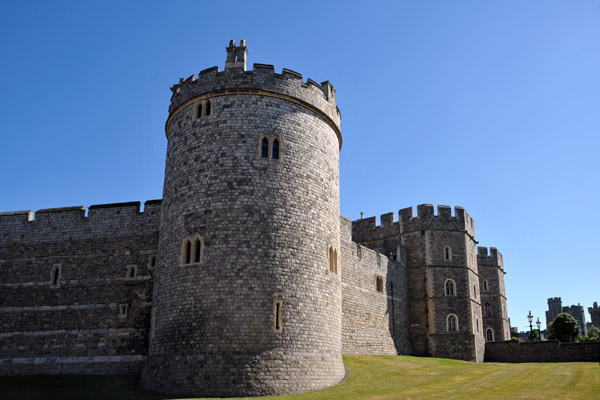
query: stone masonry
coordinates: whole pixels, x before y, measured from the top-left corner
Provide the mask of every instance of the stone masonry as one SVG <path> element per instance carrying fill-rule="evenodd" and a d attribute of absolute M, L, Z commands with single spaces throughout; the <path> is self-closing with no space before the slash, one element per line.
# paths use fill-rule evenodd
<path fill-rule="evenodd" d="M 502 255 L 498 252 L 496 248 L 490 248 L 488 253 L 488 249 L 484 247 L 477 247 L 477 261 L 479 273 L 480 287 L 483 321 L 483 329 L 486 341 L 507 340 L 511 339 L 510 330 L 510 323 L 508 318 L 504 279 L 504 269 Z"/>
<path fill-rule="evenodd" d="M 0 374 L 75 373 L 128 373 L 139 369 L 146 355 L 151 306 L 154 268 L 152 264 L 155 257 L 161 211 L 161 201 L 150 201 L 145 203 L 144 213 L 139 213 L 140 203 L 128 203 L 91 206 L 86 218 L 83 207 L 38 210 L 35 214 L 27 211 L 0 214 Z"/>
<path fill-rule="evenodd" d="M 328 81 L 319 84 L 289 69 L 276 74 L 272 65 L 256 64 L 247 71 L 248 50 L 243 39 L 238 46 L 233 40 L 228 47 L 224 72 L 211 67 L 174 85 L 166 126 L 167 146 L 163 199 L 146 202 L 141 212 L 139 203 L 109 204 L 81 207 L 0 213 L 0 375 L 39 374 L 140 374 L 142 386 L 155 391 L 184 396 L 240 396 L 294 393 L 334 386 L 345 378 L 342 354 L 401 354 L 483 361 L 485 342 L 509 339 L 502 255 L 494 248 L 476 247 L 473 219 L 460 207 L 419 205 L 415 216 L 411 208 L 401 209 L 396 222 L 392 213 L 382 215 L 378 226 L 375 217 L 351 221 L 339 213 L 339 153 L 342 143 L 339 112 L 333 87 Z"/>
<path fill-rule="evenodd" d="M 212 69 L 185 81 L 174 89 L 167 129 L 168 142 L 162 215 L 153 302 L 156 312 L 147 361 L 142 373 L 142 386 L 161 392 L 188 395 L 231 396 L 280 394 L 319 389 L 339 383 L 344 377 L 341 341 L 341 276 L 327 268 L 330 248 L 339 253 L 339 118 L 334 93 L 329 83 L 305 85 L 297 74 L 275 75 L 271 66 L 254 66 L 253 72 L 229 63 L 223 72 Z M 183 238 L 202 237 L 203 256 L 197 264 L 183 265 L 180 256 Z M 282 329 L 276 328 L 273 323 L 277 301 L 281 301 Z M 208 105 L 211 111 L 199 116 L 197 110 Z M 232 44 L 227 52 L 241 52 Z M 264 157 L 262 153 L 263 139 L 267 143 Z M 273 146 L 278 146 L 278 154 L 273 154 Z M 242 55 L 247 53 L 242 42 Z"/>
<path fill-rule="evenodd" d="M 491 249 L 491 256 L 487 256 L 487 248 L 479 247 L 479 258 L 477 254 L 473 220 L 461 207 L 456 207 L 453 215 L 450 207 L 438 205 L 436 214 L 432 205 L 425 204 L 417 207 L 417 215 L 413 216 L 413 208 L 399 210 L 399 221 L 394 223 L 394 215 L 390 213 L 381 215 L 381 225 L 377 225 L 374 217 L 353 221 L 353 241 L 395 258 L 406 256 L 411 346 L 414 355 L 456 358 L 483 362 L 485 337 L 484 332 L 492 331 L 489 340 L 505 340 L 510 338 L 504 286 L 502 257 L 495 247 Z M 485 303 L 493 304 L 486 316 L 482 312 L 482 293 L 485 297 Z M 485 284 L 488 289 L 481 292 Z"/>

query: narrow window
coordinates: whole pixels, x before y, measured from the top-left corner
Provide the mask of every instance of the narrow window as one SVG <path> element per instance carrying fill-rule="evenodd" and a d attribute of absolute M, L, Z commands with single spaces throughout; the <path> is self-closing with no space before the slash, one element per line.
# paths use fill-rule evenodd
<path fill-rule="evenodd" d="M 209 99 L 206 103 L 206 116 L 211 115 L 211 102 Z"/>
<path fill-rule="evenodd" d="M 154 255 L 149 257 L 149 266 L 150 268 L 154 268 L 156 264 L 156 255 L 155 257 Z"/>
<path fill-rule="evenodd" d="M 201 260 L 201 247 L 202 243 L 201 243 L 200 239 L 196 238 L 194 244 L 194 263 L 199 263 Z"/>
<path fill-rule="evenodd" d="M 485 303 L 484 307 L 484 311 L 486 314 L 490 314 L 491 310 L 491 306 L 490 303 Z"/>
<path fill-rule="evenodd" d="M 275 159 L 279 159 L 279 143 L 278 139 L 274 139 L 272 146 L 272 158 Z"/>
<path fill-rule="evenodd" d="M 479 332 L 479 321 L 477 317 L 476 320 L 476 331 Z"/>
<path fill-rule="evenodd" d="M 337 275 L 338 273 L 338 266 L 337 255 L 337 251 L 338 250 L 334 249 L 334 267 L 335 271 L 334 271 Z"/>
<path fill-rule="evenodd" d="M 381 276 L 377 276 L 376 281 L 376 288 L 378 292 L 383 292 L 383 278 Z"/>
<path fill-rule="evenodd" d="M 360 259 L 362 259 L 362 249 L 360 244 L 357 244 L 357 257 Z"/>
<path fill-rule="evenodd" d="M 202 263 L 203 255 L 203 247 L 202 236 L 197 235 L 192 238 L 185 238 L 182 245 L 181 250 L 181 266 L 186 265 L 197 264 Z"/>
<path fill-rule="evenodd" d="M 489 281 L 485 280 L 483 282 L 483 290 L 486 291 L 488 290 L 488 282 Z"/>
<path fill-rule="evenodd" d="M 486 331 L 486 341 L 494 341 L 493 329 L 489 328 Z"/>
<path fill-rule="evenodd" d="M 450 314 L 447 318 L 447 330 L 450 331 L 457 331 L 458 329 L 458 323 L 457 318 L 454 314 Z"/>
<path fill-rule="evenodd" d="M 376 257 L 377 265 L 379 265 L 380 267 L 381 263 L 381 259 L 380 254 L 381 253 L 377 252 Z"/>
<path fill-rule="evenodd" d="M 198 103 L 197 109 L 197 113 L 196 118 L 198 119 L 202 117 L 202 113 L 203 107 L 201 102 L 199 105 Z"/>
<path fill-rule="evenodd" d="M 191 243 L 188 239 L 185 244 L 185 264 L 190 264 L 191 262 Z"/>
<path fill-rule="evenodd" d="M 455 284 L 453 280 L 448 279 L 445 283 L 445 292 L 446 296 L 454 296 L 455 294 Z"/>
<path fill-rule="evenodd" d="M 265 137 L 262 139 L 261 146 L 261 157 L 264 158 L 268 158 L 268 151 L 269 143 L 267 137 Z"/>
<path fill-rule="evenodd" d="M 450 261 L 451 259 L 451 251 L 450 247 L 446 246 L 444 249 L 444 260 L 446 261 Z"/>
<path fill-rule="evenodd" d="M 336 249 L 331 246 L 330 246 L 328 251 L 329 263 L 329 271 L 337 274 L 337 253 Z"/>
<path fill-rule="evenodd" d="M 282 300 L 275 300 L 274 303 L 274 317 L 273 324 L 274 332 L 277 333 L 281 333 L 282 331 Z"/>
<path fill-rule="evenodd" d="M 474 291 L 473 294 L 474 292 L 474 297 L 477 298 L 477 295 L 476 286 L 474 283 L 473 287 Z"/>
<path fill-rule="evenodd" d="M 60 267 L 58 266 L 54 266 L 52 270 L 51 277 L 51 285 L 55 287 L 57 287 L 59 283 L 60 273 Z"/>
<path fill-rule="evenodd" d="M 129 266 L 127 270 L 126 277 L 126 278 L 130 279 L 134 279 L 136 276 L 136 267 L 134 266 Z"/>
<path fill-rule="evenodd" d="M 119 317 L 122 318 L 126 318 L 128 313 L 128 305 L 126 304 L 121 304 L 119 307 Z"/>

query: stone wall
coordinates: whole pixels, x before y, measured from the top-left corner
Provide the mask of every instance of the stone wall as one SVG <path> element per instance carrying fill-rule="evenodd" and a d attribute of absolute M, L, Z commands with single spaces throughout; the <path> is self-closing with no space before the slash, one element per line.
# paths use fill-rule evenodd
<path fill-rule="evenodd" d="M 507 362 L 514 363 L 537 362 L 600 362 L 600 342 L 588 342 L 562 343 L 558 341 L 524 342 L 519 342 L 515 340 L 510 341 L 494 342 L 486 342 L 485 353 L 485 362 Z"/>
<path fill-rule="evenodd" d="M 0 214 L 0 374 L 68 373 L 93 374 L 137 373 L 147 352 L 147 342 L 153 281 L 152 258 L 156 253 L 161 208 L 160 201 L 146 202 L 144 213 L 139 212 L 140 203 L 128 203 L 91 206 L 87 218 L 84 207 L 39 210 L 35 213 L 28 211 Z"/>
<path fill-rule="evenodd" d="M 351 221 L 342 216 L 340 216 L 342 293 L 342 350 L 344 354 L 412 354 L 410 336 L 408 302 L 408 289 L 406 273 L 406 253 L 401 254 L 394 260 L 356 243 L 351 240 Z M 381 278 L 381 285 L 378 289 L 377 279 Z"/>

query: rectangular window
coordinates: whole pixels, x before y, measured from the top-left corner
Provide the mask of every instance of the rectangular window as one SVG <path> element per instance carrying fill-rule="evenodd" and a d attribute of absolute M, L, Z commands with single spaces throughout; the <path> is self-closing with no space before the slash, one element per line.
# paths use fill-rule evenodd
<path fill-rule="evenodd" d="M 378 292 L 383 292 L 384 286 L 383 282 L 383 278 L 381 276 L 377 276 L 376 281 L 376 288 Z"/>
<path fill-rule="evenodd" d="M 128 266 L 127 269 L 126 275 L 126 279 L 131 280 L 136 278 L 137 274 L 137 267 L 135 266 Z"/>
<path fill-rule="evenodd" d="M 282 331 L 282 305 L 283 301 L 281 300 L 275 300 L 274 303 L 274 317 L 273 324 L 274 332 L 277 333 L 281 333 Z"/>
<path fill-rule="evenodd" d="M 128 304 L 121 304 L 119 307 L 119 318 L 121 318 L 123 319 L 127 317 L 128 311 Z"/>

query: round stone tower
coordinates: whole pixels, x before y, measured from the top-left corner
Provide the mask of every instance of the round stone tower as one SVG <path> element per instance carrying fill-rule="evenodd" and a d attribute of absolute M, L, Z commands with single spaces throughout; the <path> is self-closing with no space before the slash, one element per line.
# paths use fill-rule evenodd
<path fill-rule="evenodd" d="M 142 387 L 176 395 L 231 396 L 282 394 L 319 389 L 339 383 L 345 375 L 341 354 L 341 279 L 336 257 L 340 250 L 339 227 L 339 151 L 341 146 L 340 119 L 333 88 L 329 83 L 303 82 L 301 74 L 285 69 L 278 75 L 271 65 L 254 64 L 253 71 L 246 71 L 247 50 L 243 39 L 239 46 L 230 41 L 224 72 L 212 67 L 174 85 L 166 128 L 168 143 L 148 359 L 141 376 Z"/>

